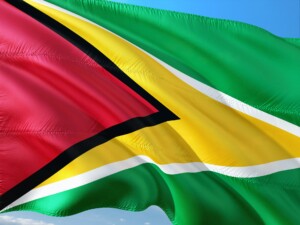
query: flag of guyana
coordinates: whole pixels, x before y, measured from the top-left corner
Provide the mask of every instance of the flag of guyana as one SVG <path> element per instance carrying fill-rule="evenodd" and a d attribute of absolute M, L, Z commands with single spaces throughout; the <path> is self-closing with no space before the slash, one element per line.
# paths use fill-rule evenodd
<path fill-rule="evenodd" d="M 2 211 L 29 210 L 56 216 L 65 216 L 100 207 L 111 207 L 134 211 L 143 210 L 152 205 L 161 207 L 174 225 L 231 225 L 240 223 L 252 225 L 298 225 L 300 209 L 300 43 L 299 39 L 282 39 L 252 25 L 102 0 L 6 0 L 0 0 L 0 204 Z"/>

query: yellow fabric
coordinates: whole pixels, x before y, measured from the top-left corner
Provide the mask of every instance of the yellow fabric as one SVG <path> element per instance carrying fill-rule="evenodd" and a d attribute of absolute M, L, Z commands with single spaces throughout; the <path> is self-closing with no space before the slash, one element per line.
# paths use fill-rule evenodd
<path fill-rule="evenodd" d="M 118 161 L 138 155 L 147 155 L 156 162 L 162 164 L 174 163 L 199 162 L 228 166 L 247 166 L 261 164 L 300 156 L 300 138 L 271 125 L 228 107 L 204 95 L 179 79 L 149 56 L 128 42 L 106 30 L 76 17 L 34 2 L 30 0 L 25 1 L 47 14 L 75 32 L 96 47 L 137 83 L 178 116 L 180 120 L 165 123 L 152 127 L 145 128 L 117 138 L 93 149 L 79 157 L 46 181 L 42 185 L 47 184 L 79 174 L 109 163 Z"/>

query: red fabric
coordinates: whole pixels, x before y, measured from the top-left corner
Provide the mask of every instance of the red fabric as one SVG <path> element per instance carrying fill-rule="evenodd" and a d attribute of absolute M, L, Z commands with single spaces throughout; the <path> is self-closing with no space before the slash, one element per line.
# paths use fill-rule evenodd
<path fill-rule="evenodd" d="M 92 136 L 105 129 L 134 117 L 151 115 L 157 110 L 136 93 L 96 63 L 89 57 L 60 36 L 25 14 L 1 0 L 0 5 L 1 10 L 0 17 L 0 146 L 0 195 L 5 192 L 49 162 L 66 149 L 78 142 Z"/>

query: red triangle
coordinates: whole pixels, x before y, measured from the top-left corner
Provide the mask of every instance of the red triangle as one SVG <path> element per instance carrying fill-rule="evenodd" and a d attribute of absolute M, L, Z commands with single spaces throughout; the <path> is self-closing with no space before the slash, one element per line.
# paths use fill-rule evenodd
<path fill-rule="evenodd" d="M 142 97 L 122 82 L 84 53 L 57 34 L 27 15 L 5 2 L 1 2 L 0 25 L 1 29 L 0 40 L 0 140 L 0 156 L 1 160 L 0 169 L 0 194 L 4 193 L 26 179 L 46 165 L 71 146 L 115 125 L 136 117 L 144 117 L 159 111 Z"/>

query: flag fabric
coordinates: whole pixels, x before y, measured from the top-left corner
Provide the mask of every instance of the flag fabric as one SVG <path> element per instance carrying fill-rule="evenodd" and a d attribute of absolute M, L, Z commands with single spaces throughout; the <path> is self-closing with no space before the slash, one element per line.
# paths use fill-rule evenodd
<path fill-rule="evenodd" d="M 190 225 L 213 224 L 224 225 L 241 224 L 298 225 L 300 209 L 300 47 L 299 39 L 283 39 L 257 27 L 233 21 L 208 18 L 195 15 L 100 0 L 8 0 L 1 1 L 0 26 L 0 115 L 1 141 L 0 188 L 2 212 L 21 210 L 30 210 L 50 215 L 65 216 L 100 207 L 111 207 L 134 211 L 143 210 L 152 205 L 161 207 L 174 225 Z"/>

